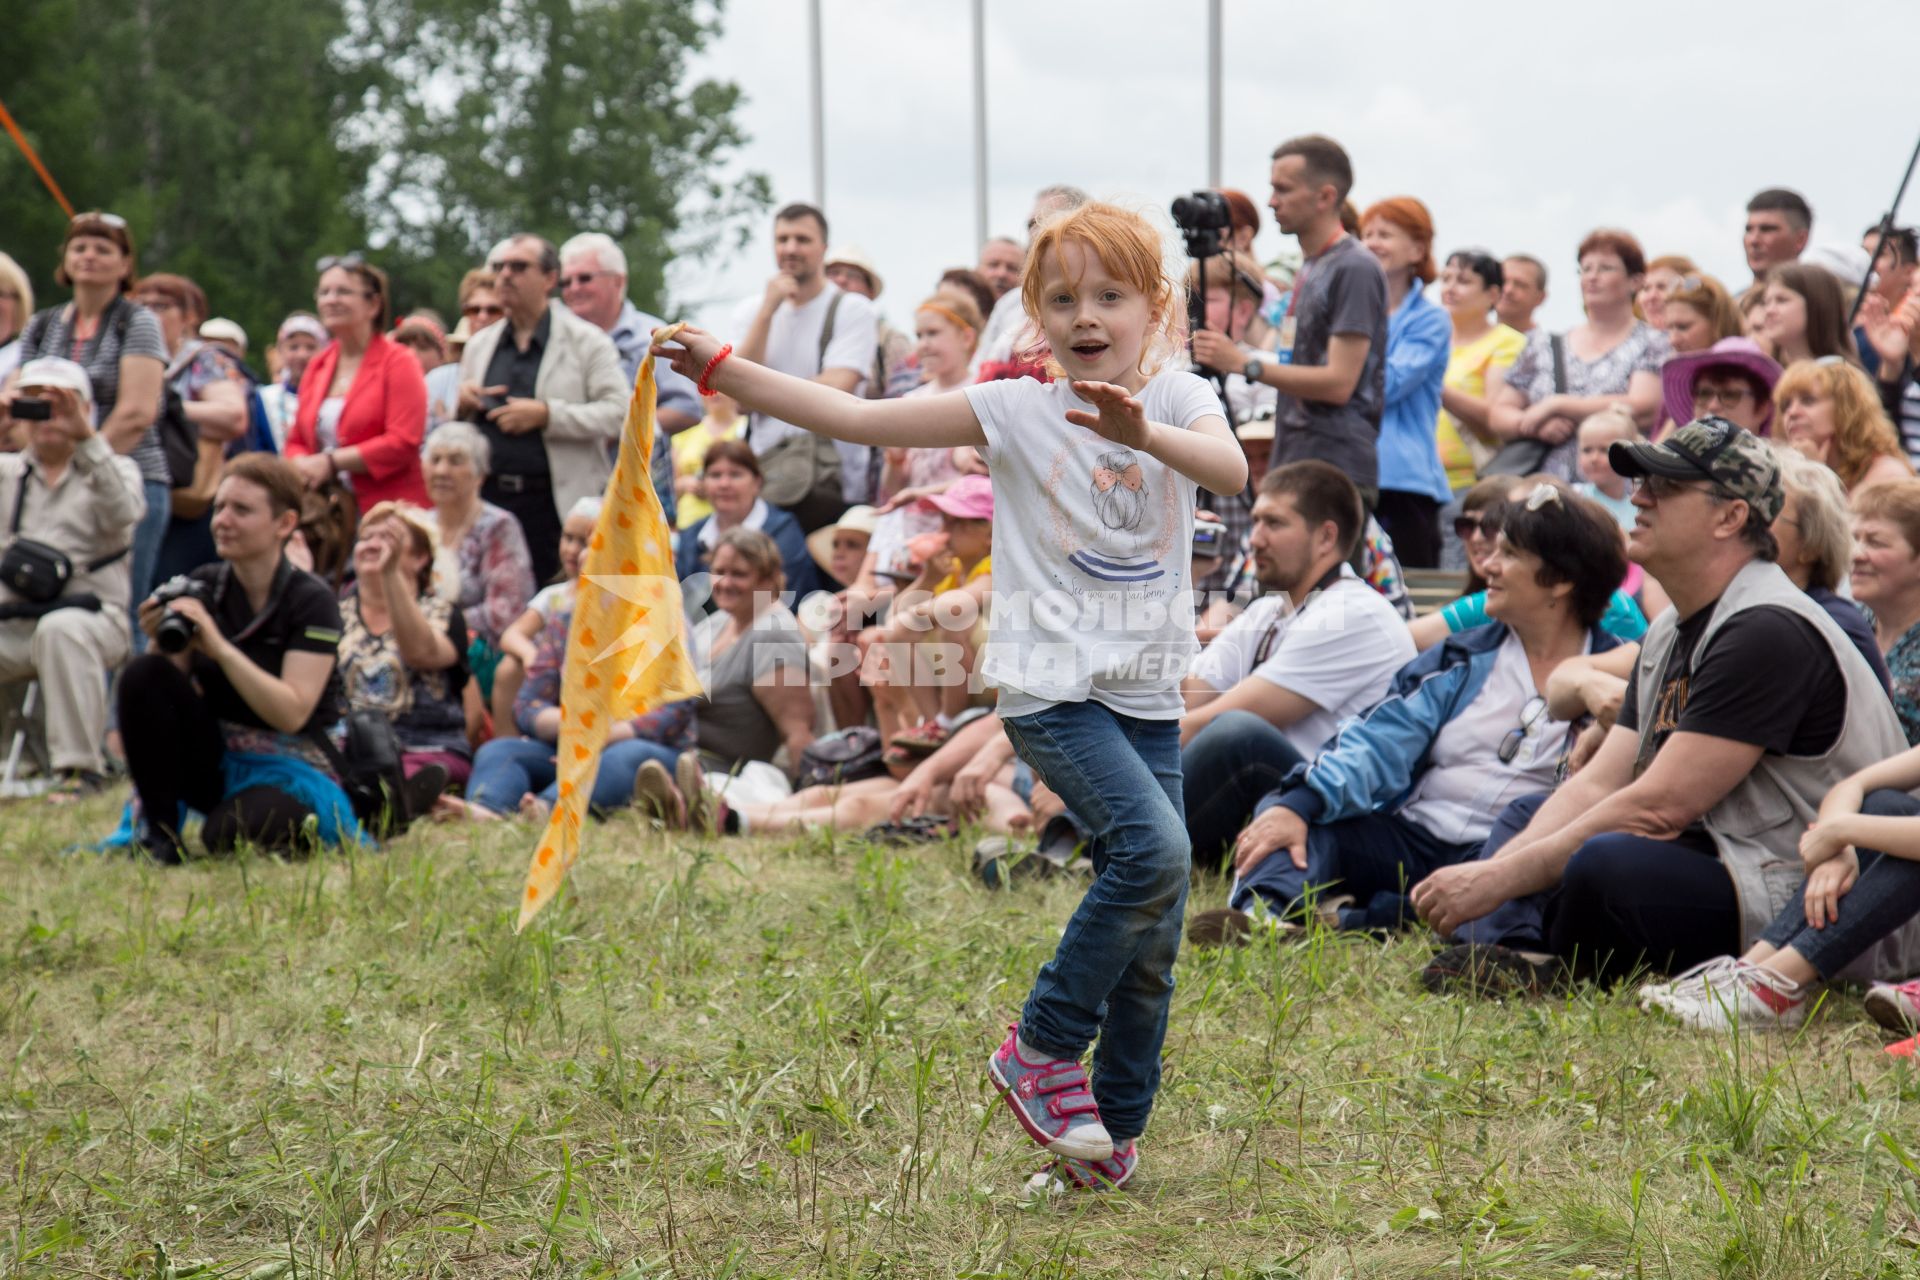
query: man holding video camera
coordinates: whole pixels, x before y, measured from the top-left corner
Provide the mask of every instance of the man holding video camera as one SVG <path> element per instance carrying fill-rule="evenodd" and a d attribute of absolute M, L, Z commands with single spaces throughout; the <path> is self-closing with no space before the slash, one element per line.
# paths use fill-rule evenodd
<path fill-rule="evenodd" d="M 107 720 L 105 671 L 119 668 L 129 657 L 130 548 L 135 527 L 147 510 L 143 482 L 135 462 L 114 452 L 94 428 L 92 384 L 84 368 L 64 358 L 39 358 L 23 365 L 11 407 L 12 422 L 27 435 L 21 453 L 0 453 L 0 527 L 6 534 L 0 553 L 0 683 L 38 679 L 45 708 L 47 746 L 57 782 L 52 795 L 58 803 L 90 794 L 106 785 L 101 747 Z"/>

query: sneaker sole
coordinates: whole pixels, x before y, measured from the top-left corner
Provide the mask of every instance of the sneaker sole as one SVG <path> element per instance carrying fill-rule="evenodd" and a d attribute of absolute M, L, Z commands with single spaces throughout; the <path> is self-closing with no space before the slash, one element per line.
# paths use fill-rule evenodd
<path fill-rule="evenodd" d="M 1090 1162 L 1108 1159 L 1113 1155 L 1112 1141 L 1097 1146 L 1080 1143 L 1065 1137 L 1054 1137 L 1037 1128 L 1016 1099 L 1011 1086 L 1001 1075 L 996 1054 L 989 1062 L 989 1078 L 1022 1128 L 1035 1143 L 1054 1154 Z"/>
<path fill-rule="evenodd" d="M 1920 1029 L 1920 1020 L 1911 1015 L 1898 997 L 1871 990 L 1863 999 L 1864 1010 L 1880 1027 L 1910 1036 Z"/>

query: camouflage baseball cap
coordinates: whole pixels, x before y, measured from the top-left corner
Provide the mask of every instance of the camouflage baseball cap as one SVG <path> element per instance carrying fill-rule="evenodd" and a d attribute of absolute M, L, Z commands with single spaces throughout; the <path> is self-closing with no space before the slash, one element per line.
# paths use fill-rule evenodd
<path fill-rule="evenodd" d="M 1615 473 L 1631 478 L 1655 475 L 1680 480 L 1709 481 L 1721 496 L 1743 500 L 1769 524 L 1777 517 L 1784 503 L 1784 491 L 1777 462 L 1764 441 L 1723 418 L 1708 415 L 1676 429 L 1659 442 L 1615 442 L 1609 449 L 1608 460 Z"/>

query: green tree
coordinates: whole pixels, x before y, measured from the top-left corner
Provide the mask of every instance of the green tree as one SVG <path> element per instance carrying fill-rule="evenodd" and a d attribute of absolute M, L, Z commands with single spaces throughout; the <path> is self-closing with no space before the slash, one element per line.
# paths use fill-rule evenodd
<path fill-rule="evenodd" d="M 201 283 L 215 312 L 235 317 L 262 343 L 289 308 L 311 305 L 315 258 L 361 246 L 393 274 L 398 305 L 451 309 L 458 280 L 505 233 L 529 229 L 559 240 L 579 229 L 606 230 L 628 251 L 635 299 L 664 312 L 664 268 L 675 253 L 702 254 L 747 232 L 745 218 L 770 203 L 763 176 L 723 183 L 717 175 L 743 138 L 733 118 L 738 87 L 708 80 L 686 85 L 687 62 L 717 30 L 718 7 L 696 0 L 260 0 L 10 0 L 4 21 L 11 77 L 0 93 L 77 208 L 107 208 L 130 219 L 143 271 L 175 270 Z M 10 143 L 0 139 L 0 247 L 23 262 L 46 300 L 58 297 L 51 278 L 66 219 Z"/>
<path fill-rule="evenodd" d="M 724 183 L 718 171 L 744 138 L 732 116 L 741 94 L 736 85 L 708 80 L 686 85 L 687 62 L 717 30 L 718 6 L 683 0 L 400 0 L 356 10 L 351 40 L 359 64 L 384 73 L 344 131 L 355 142 L 376 143 L 380 154 L 356 207 L 377 239 L 391 246 L 397 274 L 409 287 L 450 301 L 460 274 L 505 234 L 531 230 L 558 242 L 579 230 L 600 230 L 614 237 L 629 255 L 630 292 L 644 306 L 665 313 L 664 269 L 676 252 L 703 255 L 727 239 L 744 244 L 747 218 L 770 204 L 768 183 L 760 174 Z"/>

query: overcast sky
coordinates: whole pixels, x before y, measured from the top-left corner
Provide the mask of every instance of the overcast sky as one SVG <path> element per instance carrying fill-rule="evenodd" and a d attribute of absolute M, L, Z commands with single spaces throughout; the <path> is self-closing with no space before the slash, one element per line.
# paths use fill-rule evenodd
<path fill-rule="evenodd" d="M 1814 241 L 1856 241 L 1891 197 L 1920 128 L 1920 2 L 1906 0 L 1621 0 L 1594 8 L 1489 0 L 1465 7 L 1368 0 L 1313 4 L 1268 0 L 1225 0 L 1223 181 L 1265 203 L 1269 152 L 1286 136 L 1323 131 L 1342 141 L 1355 161 L 1357 205 L 1399 193 L 1419 196 L 1435 214 L 1438 253 L 1465 246 L 1536 253 L 1553 272 L 1545 318 L 1558 329 L 1578 320 L 1572 253 L 1587 230 L 1609 224 L 1633 230 L 1650 255 L 1685 252 L 1736 290 L 1749 279 L 1739 245 L 1745 200 L 1758 188 L 1782 184 L 1802 191 L 1816 210 Z M 986 7 L 991 232 L 1019 235 L 1036 188 L 1069 181 L 1105 198 L 1158 208 L 1207 179 L 1204 0 L 988 0 Z M 969 0 L 824 0 L 826 208 L 835 242 L 862 246 L 886 278 L 881 307 L 902 328 L 945 267 L 975 262 Z M 721 35 L 694 71 L 733 79 L 744 89 L 742 166 L 769 174 L 776 202 L 812 198 L 804 0 L 727 0 Z M 773 270 L 770 227 L 743 253 L 674 273 L 675 306 L 705 324 L 721 324 L 738 300 L 761 289 Z M 1268 213 L 1255 250 L 1269 260 L 1283 242 Z M 1920 222 L 1920 183 L 1901 217 Z"/>

